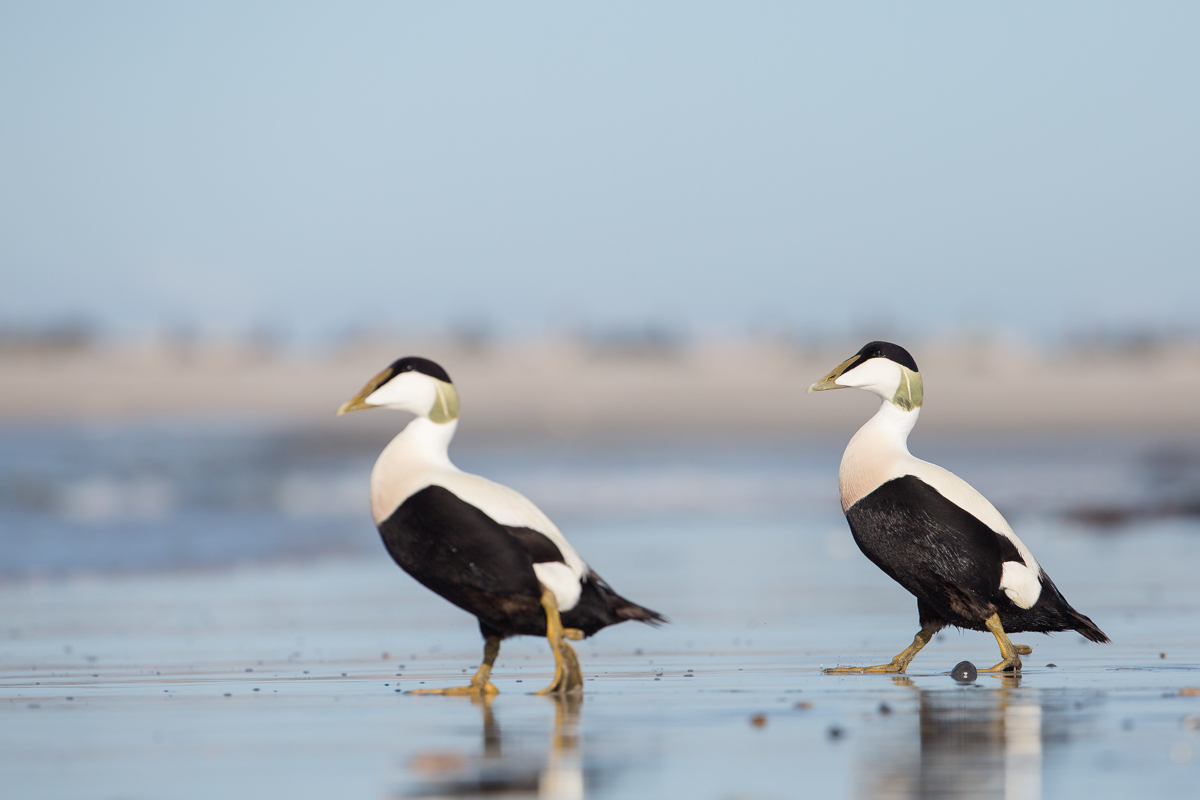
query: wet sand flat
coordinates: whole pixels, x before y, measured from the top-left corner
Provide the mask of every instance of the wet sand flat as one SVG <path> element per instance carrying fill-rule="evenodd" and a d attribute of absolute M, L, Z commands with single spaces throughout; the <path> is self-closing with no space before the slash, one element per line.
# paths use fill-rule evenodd
<path fill-rule="evenodd" d="M 1200 588 L 1194 576 L 1200 545 L 1194 523 L 1160 522 L 1132 536 L 1096 537 L 1059 524 L 1027 525 L 1022 534 L 1071 601 L 1104 628 L 1115 644 L 1096 646 L 1073 634 L 1014 636 L 1035 647 L 1019 679 L 985 676 L 961 686 L 945 674 L 961 659 L 986 667 L 997 657 L 993 639 L 985 634 L 945 631 L 914 661 L 909 677 L 822 675 L 822 666 L 884 662 L 912 638 L 916 604 L 847 545 L 843 521 L 830 517 L 609 521 L 580 526 L 572 540 L 619 590 L 671 617 L 666 628 L 621 625 L 577 646 L 588 683 L 581 704 L 527 695 L 549 681 L 552 665 L 545 643 L 530 638 L 505 642 L 493 677 L 502 694 L 489 704 L 403 694 L 407 689 L 463 683 L 478 662 L 479 640 L 472 620 L 404 577 L 383 555 L 215 570 L 15 579 L 0 585 L 0 781 L 7 797 L 76 798 L 522 796 L 593 797 L 1191 797 L 1200 781 L 1200 629 Z"/>

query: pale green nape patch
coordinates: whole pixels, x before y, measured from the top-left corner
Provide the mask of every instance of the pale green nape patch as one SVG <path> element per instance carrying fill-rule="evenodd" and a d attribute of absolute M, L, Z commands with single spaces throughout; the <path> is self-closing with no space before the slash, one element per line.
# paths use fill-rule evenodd
<path fill-rule="evenodd" d="M 892 400 L 893 404 L 907 412 L 921 407 L 923 402 L 923 383 L 920 374 L 901 365 L 902 376 L 900 384 Z"/>
<path fill-rule="evenodd" d="M 434 379 L 437 389 L 437 398 L 429 414 L 429 419 L 436 423 L 443 424 L 453 421 L 459 416 L 460 410 L 459 401 L 456 389 L 453 384 Z"/>

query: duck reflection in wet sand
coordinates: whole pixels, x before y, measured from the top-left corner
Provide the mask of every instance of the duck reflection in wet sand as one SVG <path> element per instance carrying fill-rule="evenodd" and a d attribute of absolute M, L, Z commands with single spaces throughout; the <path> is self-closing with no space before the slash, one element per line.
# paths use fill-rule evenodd
<path fill-rule="evenodd" d="M 907 678 L 899 677 L 894 680 L 919 692 L 918 736 L 905 735 L 890 726 L 912 724 L 912 718 L 899 714 L 889 718 L 889 731 L 869 740 L 866 752 L 860 753 L 859 781 L 853 797 L 877 800 L 921 798 L 964 798 L 970 800 L 1040 800 L 1043 747 L 1043 709 L 1038 694 L 1018 691 L 1019 675 L 1005 675 L 1001 687 L 990 690 L 917 690 Z"/>
<path fill-rule="evenodd" d="M 530 747 L 522 746 L 506 756 L 500 727 L 493 714 L 491 694 L 471 698 L 482 714 L 483 754 L 475 758 L 457 753 L 425 753 L 414 758 L 411 767 L 419 782 L 418 788 L 400 796 L 414 798 L 473 798 L 502 796 L 508 798 L 548 798 L 556 800 L 571 800 L 585 796 L 585 781 L 578 730 L 582 697 L 577 694 L 555 694 L 546 697 L 554 703 L 554 724 L 545 761 L 531 759 Z"/>

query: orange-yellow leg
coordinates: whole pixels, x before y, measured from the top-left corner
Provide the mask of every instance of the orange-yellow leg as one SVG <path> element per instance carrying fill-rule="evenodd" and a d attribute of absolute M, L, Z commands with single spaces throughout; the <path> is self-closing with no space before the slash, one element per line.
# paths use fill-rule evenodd
<path fill-rule="evenodd" d="M 1025 645 L 1014 645 L 1004 631 L 997 613 L 992 615 L 985 622 L 988 629 L 995 636 L 1001 651 L 1002 660 L 992 667 L 978 671 L 987 672 L 1020 671 L 1022 667 L 1019 655 L 1028 655 L 1032 653 L 1032 647 Z"/>
<path fill-rule="evenodd" d="M 828 668 L 824 670 L 824 674 L 903 674 L 909 664 L 920 650 L 930 641 L 936 630 L 923 627 L 915 636 L 913 642 L 903 651 L 897 655 L 887 664 L 865 667 L 842 667 Z"/>
<path fill-rule="evenodd" d="M 555 676 L 550 685 L 534 694 L 545 694 L 575 692 L 582 692 L 583 676 L 574 649 L 563 639 L 568 638 L 582 638 L 582 632 L 575 629 L 563 629 L 555 597 L 552 591 L 543 587 L 541 603 L 547 618 L 547 638 L 555 657 L 556 667 Z"/>
<path fill-rule="evenodd" d="M 498 690 L 490 681 L 490 674 L 499 651 L 500 645 L 500 638 L 488 637 L 485 641 L 483 661 L 471 681 L 469 685 L 439 689 L 417 689 L 406 692 L 412 694 L 427 694 L 460 696 L 465 695 L 477 697 L 497 694 Z"/>

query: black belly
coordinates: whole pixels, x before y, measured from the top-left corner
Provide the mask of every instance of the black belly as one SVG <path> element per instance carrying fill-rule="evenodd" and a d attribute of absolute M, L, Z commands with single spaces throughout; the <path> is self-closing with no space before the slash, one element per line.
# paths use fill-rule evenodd
<path fill-rule="evenodd" d="M 921 625 L 937 628 L 947 625 L 986 631 L 984 621 L 996 612 L 1006 633 L 1075 630 L 1092 641 L 1108 642 L 1107 636 L 1089 619 L 1069 604 L 1043 569 L 1039 573 L 1041 591 L 1038 600 L 1028 610 L 1015 605 L 1000 588 L 1004 562 L 1025 563 L 1011 540 L 993 530 L 915 476 L 905 476 L 885 483 L 850 507 L 845 513 L 857 543 L 870 560 L 917 597 Z"/>
<path fill-rule="evenodd" d="M 483 636 L 545 635 L 548 623 L 540 601 L 542 589 L 533 567 L 535 563 L 565 562 L 556 543 L 536 530 L 501 525 L 479 509 L 440 486 L 430 486 L 410 496 L 379 527 L 384 544 L 396 563 L 426 587 L 477 617 Z M 589 570 L 576 605 L 560 614 L 563 626 L 578 629 L 588 636 L 609 625 L 632 619 L 657 624 L 663 617 L 616 594 L 599 576 Z"/>
<path fill-rule="evenodd" d="M 424 586 L 477 617 L 484 636 L 545 635 L 546 617 L 540 603 L 541 587 L 533 568 L 534 557 L 529 550 L 538 550 L 538 561 L 562 560 L 558 547 L 541 534 L 524 528 L 515 533 L 441 486 L 429 486 L 406 499 L 378 528 L 386 548 L 396 563 Z"/>
<path fill-rule="evenodd" d="M 997 533 L 918 478 L 909 475 L 886 482 L 845 511 L 857 545 L 871 561 L 918 598 L 922 624 L 940 622 L 970 629 L 987 630 L 983 621 L 998 611 L 1016 609 L 1000 588 L 1003 561 L 1023 561 L 1011 541 Z"/>

